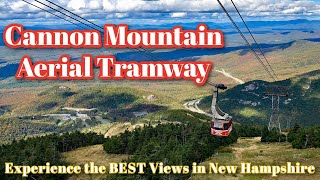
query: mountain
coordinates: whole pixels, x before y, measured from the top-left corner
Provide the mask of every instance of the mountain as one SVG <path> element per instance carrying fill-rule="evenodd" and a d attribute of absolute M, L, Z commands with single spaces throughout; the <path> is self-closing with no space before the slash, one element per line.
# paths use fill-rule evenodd
<path fill-rule="evenodd" d="M 2 67 L 0 67 L 0 80 L 2 79 L 6 79 L 6 78 L 14 76 L 19 66 L 19 64 L 8 64 Z M 1 61 L 0 60 L 0 64 L 5 62 Z"/>
<path fill-rule="evenodd" d="M 270 90 L 270 86 L 286 86 L 288 89 L 288 97 L 280 97 L 280 119 L 282 128 L 292 127 L 295 122 L 305 126 L 311 126 L 315 124 L 320 124 L 319 114 L 320 112 L 320 70 L 316 70 L 296 77 L 281 81 L 275 82 L 268 82 L 257 80 L 248 82 L 244 84 L 236 86 L 233 88 L 221 93 L 220 96 L 219 105 L 222 110 L 233 116 L 234 121 L 245 124 L 261 124 L 266 125 L 269 121 L 271 110 L 271 97 L 264 95 L 265 91 Z M 211 96 L 206 96 L 200 103 L 199 107 L 208 111 L 211 104 Z"/>

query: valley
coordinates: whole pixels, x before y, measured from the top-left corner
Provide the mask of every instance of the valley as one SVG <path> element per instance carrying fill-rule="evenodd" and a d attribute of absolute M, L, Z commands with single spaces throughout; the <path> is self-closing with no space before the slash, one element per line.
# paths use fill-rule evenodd
<path fill-rule="evenodd" d="M 173 84 L 162 82 L 152 82 L 143 86 L 128 82 L 127 86 L 113 84 L 101 84 L 94 87 L 90 86 L 75 86 L 64 82 L 58 86 L 48 86 L 28 88 L 1 89 L 1 104 L 0 102 L 2 140 L 7 141 L 14 138 L 21 138 L 49 133 L 62 132 L 77 130 L 88 132 L 92 131 L 110 135 L 122 132 L 126 129 L 134 129 L 149 124 L 155 125 L 165 123 L 171 119 L 166 119 L 166 114 L 172 110 L 186 109 L 210 117 L 211 94 L 212 90 L 210 86 L 199 87 L 191 85 L 187 82 L 178 81 Z M 319 105 L 319 71 L 313 71 L 287 80 L 276 82 L 252 81 L 234 87 L 221 93 L 219 104 L 222 110 L 233 116 L 234 123 L 247 124 L 267 125 L 269 119 L 271 102 L 270 98 L 262 95 L 268 85 L 285 85 L 289 87 L 289 97 L 281 98 L 280 107 L 281 111 L 280 118 L 282 128 L 290 128 L 296 123 L 305 126 L 310 126 L 318 122 L 317 116 Z"/>

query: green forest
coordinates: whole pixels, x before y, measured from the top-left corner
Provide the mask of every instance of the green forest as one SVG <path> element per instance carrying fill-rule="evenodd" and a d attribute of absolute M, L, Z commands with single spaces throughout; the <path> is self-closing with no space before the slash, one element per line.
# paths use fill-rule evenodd
<path fill-rule="evenodd" d="M 126 154 L 130 155 L 127 162 L 162 162 L 166 165 L 186 165 L 190 166 L 194 162 L 200 163 L 204 161 L 209 157 L 215 154 L 219 148 L 232 144 L 237 142 L 238 136 L 247 137 L 252 137 L 261 136 L 262 127 L 250 125 L 242 125 L 236 124 L 230 136 L 224 137 L 212 136 L 210 133 L 210 118 L 204 115 L 184 110 L 172 110 L 164 112 L 159 112 L 164 119 L 180 123 L 165 124 L 154 127 L 149 125 L 131 132 L 126 131 L 118 136 L 108 137 L 103 145 L 105 152 L 115 154 Z M 122 175 L 113 175 L 107 178 L 116 179 L 126 179 L 130 178 L 135 179 L 139 178 L 146 179 L 156 178 L 157 179 L 163 179 L 167 178 L 166 175 L 152 174 L 151 170 L 147 169 L 146 175 L 135 175 L 130 177 Z M 187 179 L 191 174 L 185 175 L 170 175 L 171 179 Z"/>
<path fill-rule="evenodd" d="M 75 131 L 77 132 L 67 133 L 60 135 L 55 134 L 38 137 L 29 138 L 25 140 L 13 141 L 9 144 L 3 145 L 0 146 L 0 179 L 21 179 L 21 175 L 4 175 L 5 170 L 4 163 L 7 162 L 11 162 L 15 164 L 24 165 L 43 165 L 48 162 L 53 165 L 65 165 L 68 163 L 63 160 L 62 156 L 62 152 L 70 151 L 80 147 L 98 144 L 102 144 L 104 141 L 103 135 L 98 135 L 95 133 L 86 133 L 86 134 Z M 41 175 L 41 179 L 65 179 L 68 177 L 65 175 Z M 39 179 L 39 175 L 30 175 L 29 179 Z"/>
<path fill-rule="evenodd" d="M 131 155 L 127 162 L 162 162 L 166 165 L 186 165 L 191 166 L 193 162 L 201 163 L 207 158 L 211 156 L 216 152 L 215 150 L 222 146 L 227 146 L 237 141 L 237 134 L 233 133 L 227 137 L 219 137 L 210 135 L 209 126 L 205 123 L 191 123 L 189 124 L 172 124 L 160 125 L 156 127 L 147 126 L 142 129 L 138 129 L 132 132 L 127 131 L 119 136 L 108 138 L 103 145 L 106 152 L 116 154 L 127 154 Z M 132 179 L 141 178 L 147 179 L 154 178 L 161 178 L 162 175 L 156 174 L 154 176 L 148 168 L 145 175 L 139 175 L 131 176 Z M 184 179 L 190 176 L 190 174 L 186 175 L 171 175 L 171 179 Z M 118 179 L 127 176 L 115 175 L 111 178 Z"/>
<path fill-rule="evenodd" d="M 267 127 L 263 127 L 261 137 L 261 142 L 286 142 L 286 141 L 291 143 L 293 148 L 301 149 L 308 148 L 320 148 L 320 126 L 308 127 L 302 127 L 298 124 L 296 123 L 292 129 L 287 133 L 287 135 L 284 134 L 275 129 L 271 129 L 270 132 Z"/>
<path fill-rule="evenodd" d="M 289 132 L 288 137 L 288 141 L 291 142 L 293 147 L 296 148 L 302 149 L 303 148 L 309 148 L 313 147 L 316 148 L 320 148 L 320 126 L 316 126 L 307 128 L 302 128 L 298 125 L 294 125 L 296 126 Z"/>

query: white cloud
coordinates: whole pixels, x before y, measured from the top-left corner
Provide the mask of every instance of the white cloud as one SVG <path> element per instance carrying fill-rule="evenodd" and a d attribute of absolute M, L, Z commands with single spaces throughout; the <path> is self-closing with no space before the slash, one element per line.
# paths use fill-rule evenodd
<path fill-rule="evenodd" d="M 84 8 L 86 7 L 86 3 L 88 3 L 84 0 L 71 0 L 68 4 L 68 6 L 66 7 L 71 8 L 74 10 L 79 10 L 80 8 Z"/>
<path fill-rule="evenodd" d="M 292 7 L 294 8 L 286 9 L 284 10 L 283 13 L 288 14 L 293 14 L 306 12 L 306 8 L 304 7 Z"/>
<path fill-rule="evenodd" d="M 36 11 L 40 11 L 39 9 L 33 6 L 31 6 L 28 4 L 22 1 L 16 1 L 18 2 L 13 2 L 9 4 L 8 5 L 14 13 L 15 12 L 19 12 L 17 13 L 24 12 L 29 12 Z M 34 2 L 35 5 L 41 8 L 44 8 L 45 9 L 43 5 L 37 2 Z"/>
<path fill-rule="evenodd" d="M 106 20 L 110 18 L 118 19 L 127 17 L 132 19 L 137 18 L 137 19 L 141 18 L 145 19 L 178 18 L 200 19 L 202 17 L 208 17 L 212 16 L 225 18 L 224 13 L 218 3 L 214 0 L 137 0 L 56 0 L 52 1 L 76 13 L 92 20 Z M 293 18 L 291 17 L 302 18 L 313 17 L 320 18 L 320 1 L 304 0 L 234 0 L 234 1 L 242 15 L 248 19 L 256 17 L 264 17 L 264 19 L 268 19 L 276 17 L 280 19 Z M 4 20 L 15 19 L 24 19 L 30 17 L 35 21 L 41 18 L 46 18 L 46 21 L 55 21 L 57 18 L 29 5 L 21 0 L 0 0 L 0 19 Z M 230 0 L 220 0 L 229 12 L 236 12 Z M 32 0 L 27 0 L 32 3 L 33 3 L 42 8 L 52 11 L 48 8 Z M 39 0 L 46 4 L 50 4 L 43 0 Z M 25 15 L 29 13 L 29 16 Z"/>
<path fill-rule="evenodd" d="M 115 13 L 115 17 L 119 18 L 123 18 L 128 16 L 128 13 Z"/>
<path fill-rule="evenodd" d="M 95 10 L 100 9 L 104 6 L 102 6 L 102 2 L 98 0 L 92 0 L 94 1 L 90 1 L 88 4 L 88 8 L 90 9 L 94 9 L 92 10 L 97 9 Z"/>
<path fill-rule="evenodd" d="M 188 14 L 184 12 L 176 12 L 178 13 L 173 13 L 172 12 L 171 17 L 175 18 L 184 17 Z"/>

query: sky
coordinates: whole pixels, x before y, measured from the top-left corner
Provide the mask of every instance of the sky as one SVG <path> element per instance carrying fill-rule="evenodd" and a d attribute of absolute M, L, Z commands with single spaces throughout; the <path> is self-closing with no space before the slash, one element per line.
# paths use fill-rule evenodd
<path fill-rule="evenodd" d="M 144 23 L 181 22 L 195 22 L 199 21 L 226 22 L 227 18 L 216 0 L 50 0 L 53 2 L 85 18 L 98 23 L 140 23 Z M 288 20 L 299 19 L 320 20 L 320 0 L 233 0 L 239 10 L 246 20 L 250 21 L 257 20 Z M 12 23 L 21 23 L 30 25 L 37 24 L 65 24 L 66 22 L 50 14 L 28 4 L 20 0 L 0 0 L 0 25 L 4 25 Z M 59 9 L 45 0 L 25 0 L 51 12 L 55 12 L 44 5 L 37 2 L 39 1 L 52 7 Z M 235 10 L 230 0 L 220 0 L 231 14 L 235 16 Z"/>

